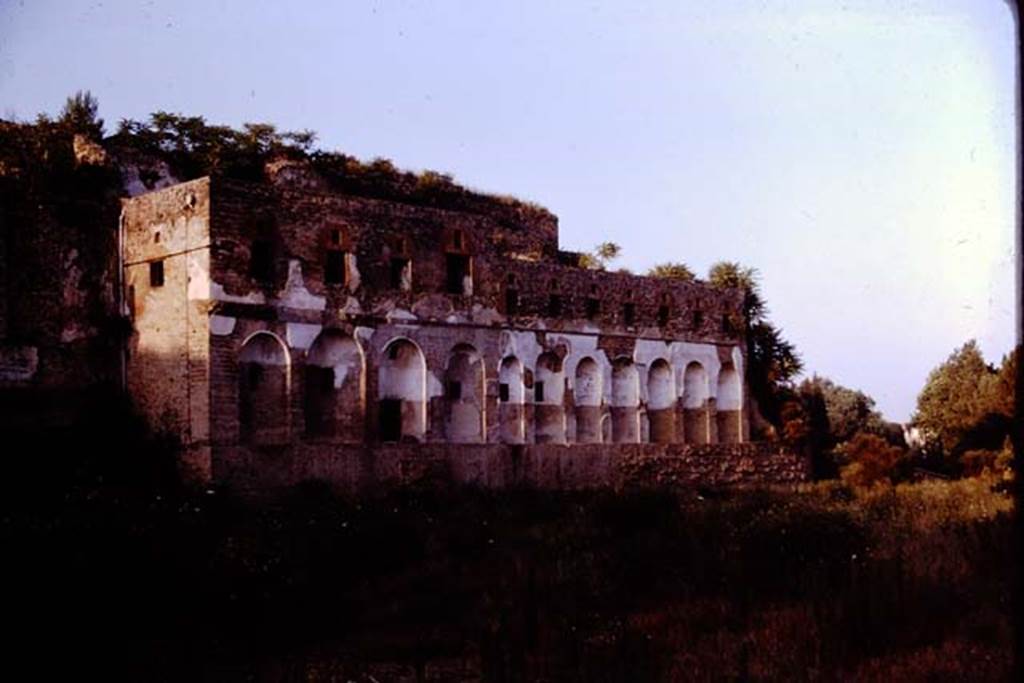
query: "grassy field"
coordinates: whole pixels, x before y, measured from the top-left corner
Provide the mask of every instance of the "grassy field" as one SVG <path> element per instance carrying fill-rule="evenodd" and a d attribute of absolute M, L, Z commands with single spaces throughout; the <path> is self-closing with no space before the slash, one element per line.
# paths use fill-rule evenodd
<path fill-rule="evenodd" d="M 671 494 L 547 493 L 532 491 L 407 491 L 360 503 L 338 499 L 324 485 L 309 483 L 257 507 L 221 493 L 189 493 L 149 477 L 90 476 L 90 465 L 34 487 L 7 479 L 7 501 L 19 501 L 3 516 L 11 605 L 21 637 L 15 650 L 44 675 L 63 667 L 150 680 L 439 680 L 540 681 L 736 680 L 1007 680 L 1011 674 L 1013 644 L 1011 590 L 1015 572 L 1013 501 L 984 478 L 854 491 L 837 482 L 810 485 L 798 491 Z"/>
<path fill-rule="evenodd" d="M 488 681 L 799 680 L 1010 680 L 1015 642 L 1012 598 L 1016 569 L 1014 503 L 992 480 L 979 478 L 857 490 L 838 482 L 822 482 L 794 491 L 695 492 L 688 494 L 453 490 L 405 491 L 361 502 L 342 499 L 313 481 L 256 506 L 221 492 L 188 492 L 173 481 L 173 445 L 153 441 L 140 424 L 97 399 L 97 409 L 68 428 L 9 435 L 9 471 L 0 481 L 0 534 L 5 552 L 5 614 L 15 627 L 8 643 L 7 668 L 28 665 L 37 678 L 91 674 L 135 680 Z"/>

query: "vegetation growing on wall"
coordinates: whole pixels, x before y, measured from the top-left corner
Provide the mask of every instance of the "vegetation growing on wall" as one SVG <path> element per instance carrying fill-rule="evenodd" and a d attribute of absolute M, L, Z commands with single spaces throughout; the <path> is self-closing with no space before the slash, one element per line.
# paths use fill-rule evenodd
<path fill-rule="evenodd" d="M 579 266 L 594 270 L 606 270 L 610 263 L 618 258 L 621 254 L 621 246 L 613 242 L 607 241 L 599 244 L 590 252 L 581 253 L 579 256 Z"/>
<path fill-rule="evenodd" d="M 781 330 L 767 319 L 767 308 L 760 290 L 759 274 L 755 268 L 742 266 L 734 262 L 723 261 L 713 264 L 708 273 L 708 283 L 714 287 L 739 289 L 744 292 L 743 311 L 746 325 L 745 334 L 747 345 L 747 380 L 752 394 L 762 415 L 777 428 L 782 425 L 783 404 L 792 396 L 792 380 L 802 371 L 803 363 L 794 345 L 783 338 Z"/>
<path fill-rule="evenodd" d="M 685 264 L 680 262 L 667 262 L 665 263 L 657 264 L 648 270 L 646 276 L 683 281 L 694 281 L 696 277 L 695 273 Z"/>

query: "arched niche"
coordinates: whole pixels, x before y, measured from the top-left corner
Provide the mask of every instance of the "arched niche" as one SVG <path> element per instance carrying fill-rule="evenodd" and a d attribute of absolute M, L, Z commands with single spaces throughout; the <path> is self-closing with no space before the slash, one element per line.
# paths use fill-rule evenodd
<path fill-rule="evenodd" d="M 422 352 L 419 347 L 408 339 L 400 338 L 389 343 L 384 349 L 378 372 L 378 438 L 383 441 L 423 441 L 426 431 L 426 363 Z"/>
<path fill-rule="evenodd" d="M 461 343 L 451 350 L 445 372 L 445 428 L 448 441 L 455 443 L 477 443 L 484 441 L 484 369 L 482 358 L 473 346 Z"/>
<path fill-rule="evenodd" d="M 545 352 L 538 357 L 535 368 L 534 379 L 534 407 L 535 441 L 539 443 L 564 443 L 566 438 L 566 429 L 564 407 L 564 390 L 565 384 L 562 360 L 553 352 Z"/>
<path fill-rule="evenodd" d="M 716 401 L 716 415 L 719 443 L 739 443 L 742 439 L 742 385 L 740 377 L 735 367 L 731 362 L 726 362 L 719 371 Z"/>
<path fill-rule="evenodd" d="M 576 425 L 576 441 L 582 443 L 598 443 L 602 442 L 601 420 L 603 385 L 601 369 L 595 360 L 588 356 L 580 360 L 576 367 L 575 375 L 574 394 Z"/>
<path fill-rule="evenodd" d="M 499 411 L 500 439 L 506 443 L 523 443 L 525 439 L 525 413 L 524 409 L 525 397 L 524 377 L 523 366 L 520 360 L 514 356 L 509 356 L 502 359 L 499 369 Z"/>
<path fill-rule="evenodd" d="M 650 441 L 660 443 L 670 443 L 676 441 L 676 395 L 674 375 L 672 368 L 665 359 L 657 359 L 652 363 L 648 372 L 647 391 L 647 416 L 649 425 L 648 430 Z"/>
<path fill-rule="evenodd" d="M 640 439 L 639 409 L 640 397 L 640 378 L 638 369 L 631 359 L 624 357 L 619 357 L 613 362 L 612 371 L 611 411 L 612 415 L 612 431 L 613 441 L 617 443 L 637 443 Z"/>
<path fill-rule="evenodd" d="M 707 373 L 702 364 L 696 361 L 691 361 L 684 370 L 683 407 L 684 439 L 687 443 L 702 444 L 709 443 L 709 426 L 708 403 L 709 390 Z"/>
<path fill-rule="evenodd" d="M 290 361 L 287 347 L 277 336 L 269 332 L 257 332 L 245 341 L 238 354 L 239 384 L 239 419 L 241 439 L 253 443 L 281 443 L 288 439 L 290 375 Z"/>
<path fill-rule="evenodd" d="M 347 441 L 361 441 L 363 436 L 364 404 L 365 400 L 364 357 L 358 343 L 350 336 L 339 330 L 327 329 L 318 336 L 307 353 L 304 376 L 304 415 L 307 435 L 328 436 Z"/>

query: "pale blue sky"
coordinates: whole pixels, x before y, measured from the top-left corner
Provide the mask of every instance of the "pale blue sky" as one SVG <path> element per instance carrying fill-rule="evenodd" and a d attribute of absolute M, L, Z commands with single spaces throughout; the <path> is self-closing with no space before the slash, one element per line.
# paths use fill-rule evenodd
<path fill-rule="evenodd" d="M 639 272 L 659 261 L 682 260 L 703 275 L 716 259 L 736 260 L 759 268 L 772 317 L 803 355 L 807 369 L 871 394 L 889 419 L 907 420 L 929 370 L 969 337 L 976 337 L 994 363 L 1014 344 L 1015 32 L 1011 10 L 1000 0 L 936 0 L 932 2 L 646 2 L 596 3 L 366 2 L 5 2 L 0 5 L 0 115 L 24 118 L 57 110 L 76 89 L 91 89 L 111 130 L 122 117 L 140 118 L 157 109 L 202 115 L 214 123 L 272 122 L 283 128 L 317 130 L 321 145 L 365 158 L 388 157 L 402 168 L 446 171 L 468 186 L 538 201 L 559 215 L 563 248 L 582 250 L 607 239 L 623 245 L 622 265 Z"/>

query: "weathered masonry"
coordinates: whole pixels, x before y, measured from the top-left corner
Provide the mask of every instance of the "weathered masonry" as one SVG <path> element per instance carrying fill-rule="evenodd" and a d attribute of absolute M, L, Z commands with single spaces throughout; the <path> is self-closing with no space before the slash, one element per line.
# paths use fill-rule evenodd
<path fill-rule="evenodd" d="M 458 479 L 487 485 L 620 486 L 644 479 L 715 483 L 792 481 L 806 477 L 805 462 L 774 444 L 750 444 L 740 293 L 699 284 L 581 268 L 576 254 L 558 250 L 557 218 L 541 208 L 497 201 L 485 211 L 440 209 L 334 193 L 298 173 L 280 172 L 268 182 L 248 184 L 214 177 L 198 179 L 125 200 L 122 221 L 125 301 L 134 326 L 127 362 L 128 389 L 155 425 L 179 435 L 187 453 L 184 464 L 198 479 L 260 488 L 318 476 L 350 490 L 397 482 L 439 470 Z"/>

